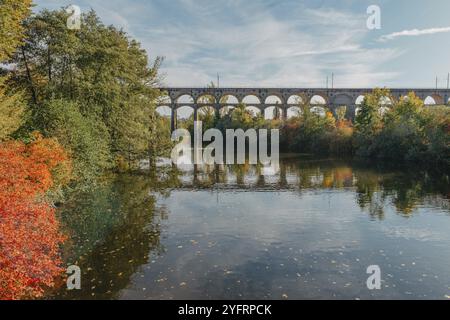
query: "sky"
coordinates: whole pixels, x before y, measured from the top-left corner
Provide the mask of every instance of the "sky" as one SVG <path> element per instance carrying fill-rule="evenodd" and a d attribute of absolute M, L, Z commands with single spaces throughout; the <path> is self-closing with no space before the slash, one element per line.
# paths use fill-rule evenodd
<path fill-rule="evenodd" d="M 182 87 L 203 87 L 212 81 L 216 82 L 219 73 L 221 87 L 326 87 L 327 76 L 331 87 L 331 75 L 334 74 L 334 86 L 343 88 L 352 87 L 435 87 L 438 76 L 438 87 L 447 88 L 447 76 L 450 71 L 450 1 L 446 0 L 306 0 L 78 0 L 36 0 L 34 11 L 57 9 L 71 4 L 79 6 L 82 12 L 94 9 L 105 24 L 112 24 L 123 29 L 132 37 L 139 41 L 151 57 L 161 56 L 166 57 L 161 70 L 164 85 Z M 366 22 L 370 17 L 366 10 L 372 5 L 377 5 L 381 10 L 381 29 L 369 29 Z"/>

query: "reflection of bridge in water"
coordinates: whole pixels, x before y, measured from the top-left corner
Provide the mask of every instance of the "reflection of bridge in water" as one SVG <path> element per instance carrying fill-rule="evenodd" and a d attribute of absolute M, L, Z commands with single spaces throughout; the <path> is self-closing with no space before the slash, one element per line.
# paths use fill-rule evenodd
<path fill-rule="evenodd" d="M 350 188 L 354 186 L 355 180 L 352 169 L 346 165 L 330 168 L 324 168 L 319 171 L 299 167 L 298 163 L 293 162 L 289 163 L 283 160 L 279 172 L 269 175 L 263 175 L 263 167 L 252 165 L 234 165 L 196 166 L 187 166 L 183 168 L 178 168 L 176 176 L 172 176 L 173 181 L 171 189 L 183 191 L 203 191 L 240 192 L 270 192 L 298 191 L 304 189 L 319 189 L 328 188 L 339 189 Z"/>
<path fill-rule="evenodd" d="M 275 109 L 282 120 L 287 119 L 289 109 L 298 108 L 301 104 L 308 103 L 313 107 L 326 107 L 336 115 L 338 107 L 346 107 L 346 119 L 354 119 L 358 107 L 365 95 L 373 91 L 373 89 L 319 89 L 281 88 L 160 88 L 168 95 L 157 106 L 170 108 L 172 129 L 176 128 L 177 110 L 184 107 L 190 107 L 194 112 L 194 118 L 197 119 L 199 109 L 210 106 L 217 115 L 222 109 L 236 107 L 239 103 L 244 103 L 249 107 L 255 108 L 263 113 L 270 108 Z M 403 88 L 399 89 L 390 89 L 392 99 L 398 99 L 413 91 L 420 98 L 430 104 L 444 105 L 450 103 L 450 89 L 438 89 Z"/>

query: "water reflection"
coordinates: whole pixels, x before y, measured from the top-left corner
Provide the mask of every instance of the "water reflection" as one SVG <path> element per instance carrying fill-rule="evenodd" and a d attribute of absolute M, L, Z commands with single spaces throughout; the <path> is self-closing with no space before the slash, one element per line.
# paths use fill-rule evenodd
<path fill-rule="evenodd" d="M 442 298 L 450 292 L 450 274 L 446 267 L 450 262 L 449 239 L 449 175 L 444 173 L 432 174 L 415 169 L 408 172 L 390 169 L 368 169 L 363 165 L 341 161 L 306 161 L 291 157 L 282 159 L 280 172 L 273 176 L 262 175 L 262 167 L 248 165 L 234 166 L 197 166 L 189 168 L 162 166 L 144 174 L 112 176 L 94 192 L 74 195 L 74 199 L 61 210 L 64 223 L 72 238 L 65 248 L 65 262 L 80 265 L 83 272 L 82 290 L 71 292 L 64 290 L 50 296 L 67 299 L 188 299 L 345 298 Z M 365 267 L 378 263 L 386 276 L 383 291 L 370 293 L 365 286 Z"/>

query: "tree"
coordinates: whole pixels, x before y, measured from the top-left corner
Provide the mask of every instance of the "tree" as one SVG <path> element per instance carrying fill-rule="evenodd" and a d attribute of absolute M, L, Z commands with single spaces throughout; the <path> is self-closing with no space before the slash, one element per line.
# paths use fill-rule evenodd
<path fill-rule="evenodd" d="M 7 63 L 12 57 L 18 46 L 22 44 L 24 28 L 21 22 L 30 15 L 31 0 L 16 1 L 14 0 L 0 0 L 0 63 Z M 9 77 L 1 75 L 4 71 L 0 73 L 0 142 L 6 139 L 21 126 L 24 112 L 24 106 L 21 95 L 16 92 L 10 92 L 6 86 Z"/>
<path fill-rule="evenodd" d="M 38 135 L 34 135 L 34 141 L 28 144 L 12 141 L 0 144 L 0 210 L 0 299 L 14 299 L 38 297 L 42 295 L 45 288 L 54 286 L 54 278 L 61 273 L 59 247 L 65 237 L 60 232 L 54 209 L 45 199 L 45 193 L 55 186 L 55 173 L 58 172 L 57 182 L 65 182 L 70 175 L 71 166 L 64 149 L 53 139 L 43 139 Z"/>
<path fill-rule="evenodd" d="M 387 89 L 381 89 L 377 88 L 372 93 L 365 96 L 355 120 L 355 146 L 359 156 L 367 157 L 374 154 L 374 138 L 380 133 L 383 128 L 384 123 L 383 122 L 385 114 L 382 109 L 385 105 L 387 97 L 392 101 L 393 100 L 390 95 L 390 91 Z"/>
<path fill-rule="evenodd" d="M 6 77 L 0 77 L 0 142 L 7 139 L 11 134 L 18 130 L 23 123 L 23 119 L 25 108 L 21 95 L 17 93 L 8 93 L 7 88 L 5 84 L 6 80 Z"/>
<path fill-rule="evenodd" d="M 13 0 L 1 0 L 0 3 L 0 63 L 9 60 L 23 41 L 24 28 L 22 24 L 23 20 L 31 14 L 31 0 L 23 0 L 19 1 Z"/>
<path fill-rule="evenodd" d="M 112 161 L 109 148 L 109 134 L 107 129 L 103 122 L 98 120 L 94 115 L 82 115 L 78 104 L 74 102 L 61 99 L 53 99 L 43 104 L 33 115 L 32 120 L 36 128 L 46 136 L 56 138 L 67 151 L 74 163 L 73 174 L 77 181 L 82 181 L 86 183 L 92 183 L 95 178 L 107 169 L 112 168 Z"/>
<path fill-rule="evenodd" d="M 64 10 L 52 11 L 45 10 L 27 20 L 27 41 L 21 53 L 15 56 L 17 67 L 15 82 L 20 88 L 26 88 L 33 115 L 48 106 L 48 100 L 62 100 L 74 103 L 88 123 L 95 119 L 101 128 L 106 126 L 108 140 L 107 145 L 112 158 L 118 162 L 125 158 L 130 164 L 150 154 L 154 154 L 162 139 L 161 135 L 155 130 L 155 102 L 161 94 L 156 87 L 159 81 L 158 71 L 163 59 L 158 57 L 151 65 L 146 53 L 137 41 L 131 39 L 126 33 L 111 26 L 103 25 L 93 10 L 83 15 L 80 30 L 69 30 L 66 26 L 67 14 Z M 28 131 L 39 128 L 40 123 L 35 123 L 34 119 L 27 124 Z M 104 140 L 96 142 L 105 144 Z"/>

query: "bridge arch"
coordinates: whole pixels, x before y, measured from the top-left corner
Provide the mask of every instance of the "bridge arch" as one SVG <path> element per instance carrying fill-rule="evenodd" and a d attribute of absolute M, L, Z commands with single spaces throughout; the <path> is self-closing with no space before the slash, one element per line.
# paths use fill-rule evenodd
<path fill-rule="evenodd" d="M 195 113 L 195 109 L 192 106 L 180 105 L 175 108 L 176 118 L 178 120 L 184 120 L 188 119 Z"/>
<path fill-rule="evenodd" d="M 181 94 L 175 98 L 174 101 L 178 104 L 191 104 L 195 103 L 195 100 L 192 95 L 188 94 Z"/>
<path fill-rule="evenodd" d="M 264 102 L 267 105 L 282 105 L 283 103 L 283 99 L 276 95 L 271 95 L 267 97 Z"/>
<path fill-rule="evenodd" d="M 262 112 L 260 108 L 255 106 L 248 106 L 244 109 L 247 111 L 251 113 L 253 117 L 257 117 L 258 115 L 262 114 Z"/>
<path fill-rule="evenodd" d="M 339 94 L 335 96 L 334 96 L 332 100 L 332 104 L 336 106 L 350 106 L 354 104 L 353 98 L 351 95 L 347 94 Z"/>
<path fill-rule="evenodd" d="M 436 94 L 432 95 L 430 95 L 425 98 L 424 100 L 424 104 L 427 105 L 443 105 L 444 103 L 444 99 L 440 96 Z"/>
<path fill-rule="evenodd" d="M 171 110 L 173 109 L 166 105 L 161 105 L 157 107 L 156 107 L 155 111 L 159 116 L 164 117 L 168 117 L 170 118 L 173 111 Z"/>
<path fill-rule="evenodd" d="M 393 105 L 393 97 L 386 96 L 382 96 L 384 97 L 381 97 L 379 102 L 380 106 L 389 106 Z"/>
<path fill-rule="evenodd" d="M 279 106 L 271 106 L 264 109 L 264 118 L 267 120 L 273 120 L 282 119 L 283 117 L 283 109 Z"/>
<path fill-rule="evenodd" d="M 291 95 L 287 100 L 287 104 L 292 105 L 301 105 L 308 99 L 304 99 L 306 98 L 300 94 L 293 94 L 295 95 Z"/>
<path fill-rule="evenodd" d="M 214 115 L 216 110 L 213 106 L 209 105 L 205 105 L 198 108 L 198 114 L 202 116 L 205 116 L 209 114 Z"/>
<path fill-rule="evenodd" d="M 312 107 L 311 106 L 310 111 L 313 113 L 321 117 L 325 117 L 327 113 L 328 110 L 325 105 L 322 106 L 318 105 L 317 105 Z"/>
<path fill-rule="evenodd" d="M 219 100 L 219 103 L 224 104 L 239 104 L 239 99 L 233 94 L 228 94 L 226 93 L 222 95 Z"/>
<path fill-rule="evenodd" d="M 309 101 L 312 106 L 326 106 L 328 103 L 328 99 L 326 95 L 320 94 L 316 94 L 312 96 Z"/>
<path fill-rule="evenodd" d="M 228 106 L 224 106 L 219 109 L 219 114 L 220 118 L 227 117 L 225 116 L 231 115 L 235 108 L 235 106 L 229 105 Z"/>
<path fill-rule="evenodd" d="M 360 105 L 364 102 L 365 96 L 366 95 L 360 95 L 356 98 L 355 103 L 355 105 Z"/>
<path fill-rule="evenodd" d="M 261 104 L 261 98 L 255 94 L 250 94 L 243 97 L 242 102 L 243 103 L 247 105 Z"/>
<path fill-rule="evenodd" d="M 213 95 L 209 94 L 202 94 L 202 95 L 198 97 L 196 102 L 199 104 L 214 104 L 216 103 L 216 99 Z"/>
<path fill-rule="evenodd" d="M 282 101 L 284 100 L 281 94 L 275 94 L 271 93 L 270 95 L 266 97 L 265 102 L 265 104 L 270 105 L 281 105 L 285 102 Z"/>
<path fill-rule="evenodd" d="M 299 117 L 302 115 L 302 109 L 300 107 L 296 106 L 291 106 L 286 110 L 287 112 L 287 119 Z"/>

